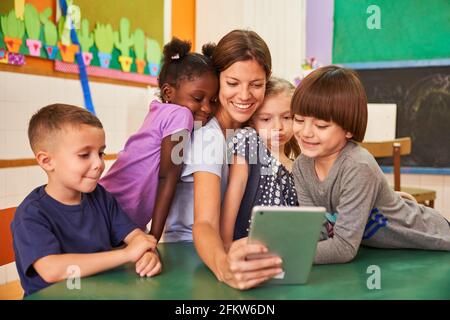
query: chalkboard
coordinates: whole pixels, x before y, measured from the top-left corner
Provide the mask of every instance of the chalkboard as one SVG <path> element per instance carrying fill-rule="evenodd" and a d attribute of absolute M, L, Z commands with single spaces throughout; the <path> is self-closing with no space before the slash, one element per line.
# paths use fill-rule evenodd
<path fill-rule="evenodd" d="M 450 0 L 433 0 L 429 1 L 419 0 L 335 0 L 334 21 L 333 63 L 358 63 L 396 61 L 439 60 L 448 60 L 450 56 Z M 375 22 L 379 22 L 378 26 Z"/>
<path fill-rule="evenodd" d="M 396 137 L 410 136 L 412 140 L 412 155 L 402 157 L 402 166 L 446 168 L 450 167 L 450 67 L 444 66 L 442 67 L 426 67 L 366 70 L 357 70 L 365 87 L 369 103 L 397 103 Z M 389 166 L 392 162 L 385 160 L 381 164 Z"/>

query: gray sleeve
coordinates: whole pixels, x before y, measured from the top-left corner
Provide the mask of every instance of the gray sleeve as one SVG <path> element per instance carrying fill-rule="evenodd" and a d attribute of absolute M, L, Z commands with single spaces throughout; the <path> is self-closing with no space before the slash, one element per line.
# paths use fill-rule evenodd
<path fill-rule="evenodd" d="M 293 172 L 295 187 L 297 194 L 298 202 L 300 206 L 315 206 L 315 205 L 310 194 L 308 190 L 308 188 L 306 188 L 308 182 L 305 180 L 304 175 L 303 175 L 301 170 L 302 170 L 299 159 L 297 159 L 294 164 L 292 173 Z"/>
<path fill-rule="evenodd" d="M 346 169 L 342 176 L 339 195 L 339 199 L 336 208 L 338 216 L 334 229 L 334 236 L 318 243 L 315 260 L 315 264 L 342 263 L 350 262 L 356 255 L 359 248 L 370 212 L 374 205 L 378 191 L 380 182 L 371 170 L 367 164 L 360 164 L 358 163 Z"/>

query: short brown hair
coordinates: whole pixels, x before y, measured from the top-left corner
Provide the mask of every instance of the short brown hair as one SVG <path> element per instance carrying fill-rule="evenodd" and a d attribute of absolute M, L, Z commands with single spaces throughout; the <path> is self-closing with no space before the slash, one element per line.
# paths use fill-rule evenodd
<path fill-rule="evenodd" d="M 64 104 L 53 104 L 44 107 L 37 111 L 32 117 L 29 122 L 28 131 L 28 137 L 32 150 L 36 153 L 43 143 L 53 136 L 54 134 L 63 129 L 64 125 L 78 126 L 83 124 L 88 125 L 102 129 L 103 127 L 99 119 L 94 115 L 85 109 L 76 106 Z"/>
<path fill-rule="evenodd" d="M 248 30 L 242 30 L 236 29 L 225 35 L 218 43 L 213 53 L 212 57 L 213 63 L 219 73 L 225 70 L 234 63 L 240 61 L 255 60 L 262 66 L 265 71 L 267 80 L 270 77 L 272 69 L 271 55 L 268 47 L 266 43 L 256 32 Z"/>
<path fill-rule="evenodd" d="M 291 99 L 295 90 L 295 86 L 287 80 L 280 78 L 272 76 L 268 81 L 266 86 L 265 97 L 270 97 L 275 96 L 283 94 Z M 289 158 L 296 158 L 301 152 L 300 148 L 294 135 L 284 146 L 284 151 L 285 155 Z"/>
<path fill-rule="evenodd" d="M 292 113 L 307 116 L 314 117 L 326 121 L 332 121 L 342 127 L 345 131 L 350 132 L 353 136 L 353 140 L 360 142 L 364 139 L 367 123 L 368 112 L 367 109 L 367 97 L 363 86 L 357 74 L 352 70 L 336 66 L 325 66 L 314 71 L 304 78 L 296 89 L 291 104 Z"/>

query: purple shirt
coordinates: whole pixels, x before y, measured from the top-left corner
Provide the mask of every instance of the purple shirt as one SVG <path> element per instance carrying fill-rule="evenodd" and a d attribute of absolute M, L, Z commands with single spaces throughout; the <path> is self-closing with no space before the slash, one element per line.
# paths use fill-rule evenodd
<path fill-rule="evenodd" d="M 126 143 L 124 149 L 118 154 L 118 158 L 100 182 L 117 200 L 122 208 L 139 227 L 144 230 L 152 217 L 157 191 L 160 163 L 161 145 L 163 138 L 183 130 L 193 131 L 193 114 L 188 108 L 173 104 L 164 104 L 154 100 L 150 105 L 149 111 L 139 131 L 130 137 Z"/>

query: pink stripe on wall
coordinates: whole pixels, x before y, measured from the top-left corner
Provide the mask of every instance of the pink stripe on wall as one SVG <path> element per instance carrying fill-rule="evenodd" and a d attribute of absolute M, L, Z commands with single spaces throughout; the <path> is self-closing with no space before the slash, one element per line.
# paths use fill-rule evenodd
<path fill-rule="evenodd" d="M 320 65 L 327 65 L 332 63 L 333 26 L 334 27 L 333 19 L 334 11 L 334 0 L 306 0 L 306 58 L 315 57 Z"/>
<path fill-rule="evenodd" d="M 94 66 L 87 66 L 86 68 L 88 76 L 89 75 L 121 80 L 130 81 L 152 85 L 157 87 L 157 77 L 146 75 L 128 72 L 123 72 L 118 70 L 110 69 Z M 55 60 L 55 70 L 68 73 L 79 73 L 78 65 L 73 63 L 68 63 Z"/>

